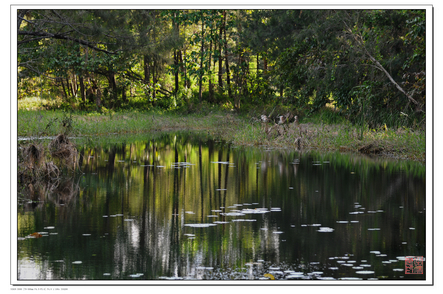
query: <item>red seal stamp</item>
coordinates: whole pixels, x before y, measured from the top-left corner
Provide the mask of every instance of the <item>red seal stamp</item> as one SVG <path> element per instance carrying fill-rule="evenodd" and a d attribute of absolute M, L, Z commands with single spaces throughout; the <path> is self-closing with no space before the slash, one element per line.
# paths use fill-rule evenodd
<path fill-rule="evenodd" d="M 405 274 L 423 274 L 423 256 L 408 256 L 406 257 L 405 258 Z"/>

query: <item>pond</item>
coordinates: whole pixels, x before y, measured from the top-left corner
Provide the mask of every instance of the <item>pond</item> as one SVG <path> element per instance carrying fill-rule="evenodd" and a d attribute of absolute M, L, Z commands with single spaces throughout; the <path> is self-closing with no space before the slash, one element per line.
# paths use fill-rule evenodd
<path fill-rule="evenodd" d="M 19 203 L 17 224 L 18 280 L 214 280 L 426 280 L 425 216 L 425 165 L 419 163 L 357 156 L 353 154 L 308 152 L 260 147 L 240 147 L 212 139 L 206 135 L 180 132 L 158 134 L 152 137 L 118 138 L 89 147 L 79 145 L 81 174 L 30 190 L 26 189 Z M 422 274 L 410 274 L 405 268 L 410 256 L 424 257 Z"/>

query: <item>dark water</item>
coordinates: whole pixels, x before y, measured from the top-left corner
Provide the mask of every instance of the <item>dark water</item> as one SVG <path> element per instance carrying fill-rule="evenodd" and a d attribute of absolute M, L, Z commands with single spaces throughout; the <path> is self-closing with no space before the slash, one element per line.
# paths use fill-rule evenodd
<path fill-rule="evenodd" d="M 151 139 L 144 138 L 126 139 L 117 143 L 108 142 L 94 148 L 78 147 L 82 156 L 81 169 L 84 174 L 52 184 L 36 186 L 33 192 L 25 190 L 19 198 L 18 233 L 18 280 L 133 280 L 192 279 L 229 280 L 238 279 L 268 279 L 270 274 L 276 279 L 359 279 L 418 280 L 426 278 L 426 260 L 423 274 L 409 274 L 405 272 L 405 257 L 410 256 L 426 256 L 425 231 L 425 168 L 422 164 L 368 158 L 336 153 L 309 153 L 261 148 L 239 148 L 201 136 L 183 133 L 162 135 Z M 40 233 L 42 238 L 28 238 L 34 232 Z"/>

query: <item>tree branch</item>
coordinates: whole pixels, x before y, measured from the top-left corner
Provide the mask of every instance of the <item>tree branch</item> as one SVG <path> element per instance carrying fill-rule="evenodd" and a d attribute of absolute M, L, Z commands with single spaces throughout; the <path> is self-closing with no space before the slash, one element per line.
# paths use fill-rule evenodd
<path fill-rule="evenodd" d="M 61 34 L 55 34 L 44 32 L 34 32 L 22 31 L 18 31 L 18 35 L 22 35 L 35 36 L 43 38 L 50 38 L 68 40 L 84 45 L 96 51 L 105 52 L 103 53 L 112 54 L 117 54 L 120 50 L 114 51 L 110 51 L 102 49 L 99 48 L 93 45 L 89 42 L 81 39 L 78 39 Z M 28 40 L 24 40 L 18 43 L 22 44 L 27 43 L 35 39 L 30 39 Z"/>

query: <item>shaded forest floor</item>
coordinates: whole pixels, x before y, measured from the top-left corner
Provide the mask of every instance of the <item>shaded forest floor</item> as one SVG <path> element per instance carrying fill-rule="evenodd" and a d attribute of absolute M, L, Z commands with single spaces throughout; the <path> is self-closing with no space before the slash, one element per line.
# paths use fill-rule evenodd
<path fill-rule="evenodd" d="M 95 136 L 113 136 L 121 134 L 156 132 L 179 130 L 201 131 L 206 132 L 214 138 L 229 141 L 236 145 L 265 146 L 276 148 L 289 148 L 305 150 L 313 150 L 356 152 L 380 156 L 424 162 L 426 155 L 426 132 L 402 128 L 395 130 L 385 128 L 374 130 L 364 127 L 355 126 L 346 121 L 327 124 L 320 120 L 300 119 L 300 123 L 291 122 L 280 126 L 274 122 L 265 123 L 261 122 L 259 113 L 240 114 L 230 111 L 223 111 L 218 109 L 208 110 L 195 113 L 162 112 L 158 111 L 141 112 L 136 110 L 130 111 L 99 113 L 83 113 L 79 112 L 70 114 L 61 111 L 23 110 L 18 110 L 17 131 L 18 137 L 29 137 L 33 138 L 63 134 L 75 137 L 85 137 L 95 141 Z"/>

